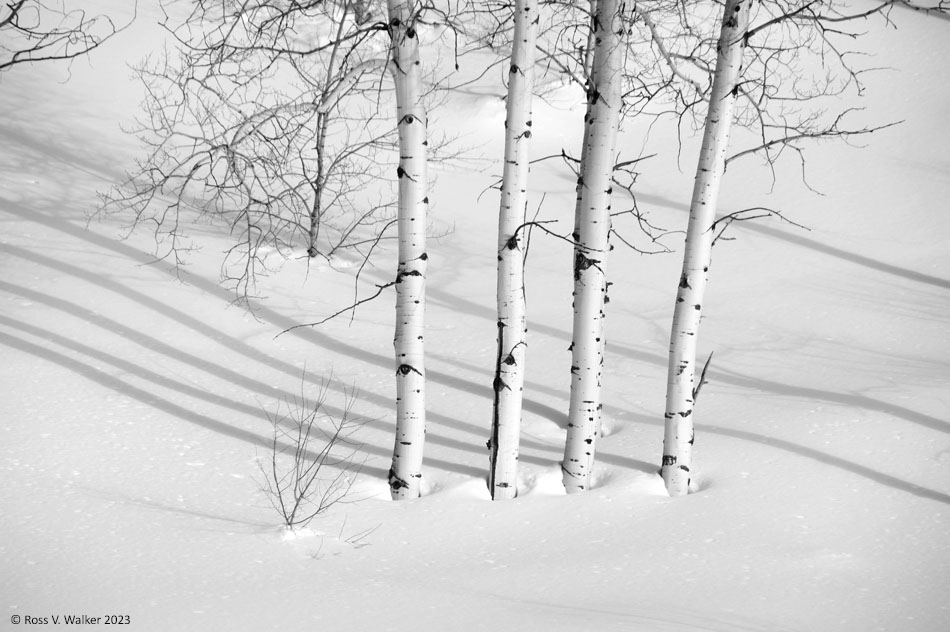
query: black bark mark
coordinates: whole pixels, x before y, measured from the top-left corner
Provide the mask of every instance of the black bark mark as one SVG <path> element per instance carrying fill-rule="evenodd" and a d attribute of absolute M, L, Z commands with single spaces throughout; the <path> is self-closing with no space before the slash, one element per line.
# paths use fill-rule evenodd
<path fill-rule="evenodd" d="M 401 178 L 405 177 L 412 182 L 416 182 L 417 180 L 410 176 L 401 166 L 397 166 L 397 178 L 401 179 Z"/>
<path fill-rule="evenodd" d="M 398 375 L 406 376 L 413 372 L 420 376 L 423 376 L 423 374 L 411 365 L 405 364 L 400 364 L 396 371 Z"/>
<path fill-rule="evenodd" d="M 422 277 L 423 276 L 421 272 L 417 270 L 410 270 L 406 271 L 402 271 L 398 274 L 396 279 L 396 283 L 401 283 L 405 277 L 414 276 Z"/>
<path fill-rule="evenodd" d="M 507 388 L 501 377 L 501 362 L 504 344 L 504 334 L 506 325 L 503 321 L 497 320 L 497 344 L 495 374 L 493 380 L 493 402 L 491 434 L 487 446 L 490 452 L 489 482 L 489 490 L 494 500 L 495 481 L 498 456 L 500 424 L 499 409 L 499 395 L 503 385 Z"/>
<path fill-rule="evenodd" d="M 403 479 L 397 475 L 394 468 L 390 468 L 388 478 L 390 488 L 393 493 L 397 492 L 402 489 L 408 489 L 409 487 L 408 483 Z"/>
<path fill-rule="evenodd" d="M 574 268 L 574 277 L 575 281 L 579 280 L 582 272 L 592 267 L 596 267 L 599 262 L 598 260 L 586 257 L 582 252 L 577 251 L 575 255 Z"/>

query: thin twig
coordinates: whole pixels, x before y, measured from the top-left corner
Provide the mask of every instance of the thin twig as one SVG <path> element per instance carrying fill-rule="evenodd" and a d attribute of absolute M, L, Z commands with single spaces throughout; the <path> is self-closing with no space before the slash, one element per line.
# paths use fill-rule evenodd
<path fill-rule="evenodd" d="M 706 378 L 707 371 L 711 363 L 714 352 L 711 351 L 702 369 L 699 380 L 692 392 L 693 404 L 695 405 L 701 390 L 703 386 L 707 383 Z"/>
<path fill-rule="evenodd" d="M 275 335 L 274 340 L 282 335 L 299 328 L 308 327 L 315 327 L 325 323 L 332 319 L 345 313 L 350 310 L 354 310 L 359 306 L 376 298 L 386 289 L 396 284 L 396 280 L 381 285 L 376 283 L 377 291 L 371 296 L 361 299 L 350 305 L 317 322 L 311 323 L 306 323 L 295 325 L 284 330 Z"/>

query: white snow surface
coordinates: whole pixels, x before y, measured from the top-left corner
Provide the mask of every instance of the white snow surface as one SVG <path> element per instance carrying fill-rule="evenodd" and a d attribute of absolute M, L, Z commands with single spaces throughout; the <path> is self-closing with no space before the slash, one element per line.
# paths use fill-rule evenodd
<path fill-rule="evenodd" d="M 500 172 L 504 104 L 489 90 L 458 91 L 434 118 L 481 159 L 437 165 L 432 197 L 435 229 L 453 229 L 430 245 L 428 324 L 429 422 L 423 499 L 393 503 L 385 481 L 393 434 L 392 294 L 360 308 L 352 324 L 345 318 L 275 337 L 281 330 L 331 314 L 352 297 L 352 270 L 289 260 L 263 281 L 253 312 L 231 305 L 233 294 L 218 284 L 220 255 L 229 242 L 225 228 L 208 224 L 192 229 L 199 247 L 181 270 L 152 258 L 154 246 L 145 230 L 128 233 L 126 216 L 86 223 L 98 199 L 143 151 L 120 127 L 131 125 L 142 96 L 126 65 L 161 46 L 156 9 L 146 3 L 133 27 L 85 60 L 20 68 L 0 76 L 0 470 L 0 630 L 14 629 L 13 616 L 129 615 L 132 630 L 324 630 L 941 631 L 950 630 L 950 332 L 950 125 L 950 22 L 904 11 L 894 15 L 898 29 L 874 28 L 863 42 L 882 71 L 867 76 L 866 120 L 905 122 L 863 138 L 863 149 L 827 142 L 807 151 L 807 190 L 794 163 L 781 168 L 776 189 L 754 158 L 733 164 L 726 176 L 721 212 L 762 204 L 781 209 L 810 233 L 773 219 L 741 224 L 716 247 L 700 347 L 716 353 L 697 410 L 694 494 L 670 500 L 659 477 L 666 348 L 681 255 L 639 255 L 620 246 L 612 253 L 603 437 L 592 491 L 567 497 L 559 482 L 569 375 L 571 256 L 569 244 L 536 233 L 528 262 L 529 348 L 519 498 L 492 504 L 485 486 L 491 405 L 497 193 L 478 195 Z M 286 533 L 261 492 L 257 458 L 266 457 L 271 428 L 265 414 L 299 392 L 303 372 L 312 391 L 333 371 L 328 405 L 342 408 L 345 388 L 359 388 L 354 411 L 369 420 L 357 435 L 366 463 L 349 499 L 296 533 Z M 668 152 L 644 164 L 639 204 L 660 226 L 683 231 L 699 138 L 686 139 L 678 169 L 671 135 Z M 534 156 L 580 146 L 580 95 L 565 88 L 535 102 Z M 531 207 L 569 227 L 574 195 L 570 174 L 552 162 L 534 168 Z M 625 157 L 641 152 L 644 130 L 629 123 L 621 144 Z M 389 249 L 369 275 L 378 283 L 394 273 Z M 663 147 L 664 129 L 657 128 L 649 147 Z"/>

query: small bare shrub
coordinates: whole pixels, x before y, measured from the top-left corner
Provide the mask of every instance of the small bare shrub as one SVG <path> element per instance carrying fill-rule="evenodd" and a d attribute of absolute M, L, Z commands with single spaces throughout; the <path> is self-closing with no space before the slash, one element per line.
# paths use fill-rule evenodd
<path fill-rule="evenodd" d="M 317 516 L 346 499 L 362 467 L 362 462 L 357 462 L 356 457 L 359 446 L 349 439 L 363 422 L 351 414 L 357 394 L 356 389 L 344 391 L 344 408 L 340 411 L 331 413 L 325 403 L 330 382 L 329 378 L 322 381 L 316 400 L 309 400 L 305 394 L 305 380 L 301 380 L 301 397 L 284 401 L 273 415 L 267 414 L 273 428 L 271 448 L 267 457 L 258 460 L 263 479 L 262 491 L 287 527 L 293 529 L 306 526 Z"/>

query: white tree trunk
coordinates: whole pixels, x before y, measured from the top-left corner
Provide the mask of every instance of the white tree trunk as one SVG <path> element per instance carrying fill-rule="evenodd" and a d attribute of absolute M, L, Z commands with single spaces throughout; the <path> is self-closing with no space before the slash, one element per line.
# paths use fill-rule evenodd
<path fill-rule="evenodd" d="M 713 230 L 720 186 L 725 167 L 725 161 L 745 43 L 751 0 L 726 0 L 718 47 L 718 56 L 691 204 L 682 271 L 675 306 L 671 337 L 665 417 L 665 431 L 661 473 L 670 496 L 688 494 L 694 429 L 694 398 L 697 342 L 703 299 L 711 258 Z"/>
<path fill-rule="evenodd" d="M 398 186 L 398 266 L 396 278 L 396 320 L 394 341 L 396 370 L 397 410 L 395 443 L 389 481 L 393 500 L 419 497 L 425 433 L 425 403 L 424 326 L 426 263 L 425 237 L 427 205 L 426 114 L 422 100 L 422 80 L 418 41 L 414 20 L 415 3 L 407 0 L 388 0 L 389 27 L 392 40 L 392 70 L 395 82 L 399 141 Z"/>
<path fill-rule="evenodd" d="M 524 230 L 520 230 L 525 222 L 529 168 L 528 151 L 532 132 L 531 109 L 534 74 L 534 56 L 538 18 L 537 0 L 517 0 L 515 4 L 513 47 L 508 79 L 508 90 L 504 166 L 499 217 L 497 287 L 497 354 L 493 386 L 494 394 L 492 433 L 488 444 L 490 453 L 489 487 L 493 500 L 515 498 L 516 490 L 526 348 L 526 310 L 524 286 Z"/>
<path fill-rule="evenodd" d="M 568 493 L 589 489 L 597 438 L 600 432 L 601 386 L 604 349 L 604 308 L 606 289 L 604 266 L 609 247 L 611 183 L 621 104 L 622 57 L 621 40 L 623 32 L 618 0 L 598 0 L 594 37 L 595 47 L 591 80 L 588 87 L 588 122 L 579 181 L 580 197 L 577 210 L 574 273 L 575 282 L 570 404 L 564 457 L 562 462 L 563 482 Z"/>

